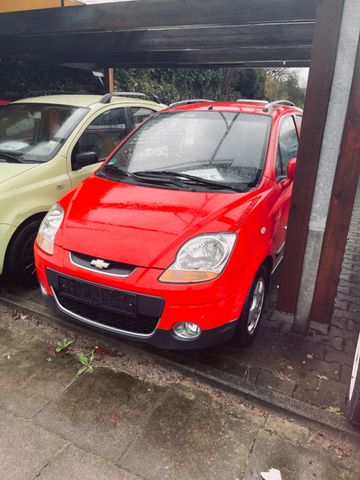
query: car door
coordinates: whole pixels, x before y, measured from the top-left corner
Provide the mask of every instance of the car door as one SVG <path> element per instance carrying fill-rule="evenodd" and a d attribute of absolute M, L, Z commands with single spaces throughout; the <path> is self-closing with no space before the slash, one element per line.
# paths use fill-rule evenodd
<path fill-rule="evenodd" d="M 85 129 L 73 147 L 69 152 L 71 165 L 69 173 L 72 185 L 75 185 L 91 174 L 97 167 L 99 163 L 103 162 L 116 145 L 123 140 L 132 128 L 132 122 L 127 108 L 122 106 L 104 111 L 97 116 Z M 84 167 L 78 170 L 74 168 L 74 160 L 77 154 L 87 152 L 96 152 L 98 159 L 98 163 Z"/>
<path fill-rule="evenodd" d="M 287 166 L 289 161 L 297 155 L 299 141 L 297 129 L 293 115 L 289 115 L 282 119 L 280 125 L 278 139 L 277 151 L 275 168 L 276 170 L 276 188 L 278 192 L 278 197 L 274 209 L 275 221 L 273 243 L 275 257 L 281 258 L 282 257 L 286 234 L 291 198 L 293 182 L 287 178 Z"/>

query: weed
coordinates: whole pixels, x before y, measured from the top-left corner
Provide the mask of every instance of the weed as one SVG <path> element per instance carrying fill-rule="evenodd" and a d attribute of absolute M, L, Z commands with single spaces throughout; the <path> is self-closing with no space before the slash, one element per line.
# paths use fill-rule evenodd
<path fill-rule="evenodd" d="M 77 375 L 78 376 L 79 376 L 86 372 L 91 373 L 93 372 L 94 368 L 93 363 L 95 355 L 95 353 L 93 349 L 92 351 L 91 351 L 87 353 L 80 353 L 78 356 L 78 360 L 82 367 L 78 370 Z"/>
<path fill-rule="evenodd" d="M 58 353 L 62 352 L 66 352 L 70 345 L 74 344 L 75 343 L 75 339 L 67 338 L 62 339 L 64 340 L 60 340 L 56 341 L 55 346 L 55 352 Z"/>
<path fill-rule="evenodd" d="M 326 411 L 331 414 L 337 415 L 338 416 L 342 416 L 343 414 L 340 408 L 336 406 L 330 406 L 326 408 Z"/>

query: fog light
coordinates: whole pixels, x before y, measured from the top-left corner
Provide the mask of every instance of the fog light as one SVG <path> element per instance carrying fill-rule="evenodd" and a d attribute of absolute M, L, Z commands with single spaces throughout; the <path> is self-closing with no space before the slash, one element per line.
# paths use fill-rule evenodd
<path fill-rule="evenodd" d="M 173 331 L 175 335 L 181 338 L 186 339 L 194 339 L 198 337 L 200 335 L 201 331 L 200 327 L 197 324 L 189 322 L 181 322 L 177 324 L 173 327 Z"/>
<path fill-rule="evenodd" d="M 46 296 L 48 295 L 46 290 L 42 283 L 40 281 L 40 285 L 41 293 L 44 295 L 42 296 Z"/>

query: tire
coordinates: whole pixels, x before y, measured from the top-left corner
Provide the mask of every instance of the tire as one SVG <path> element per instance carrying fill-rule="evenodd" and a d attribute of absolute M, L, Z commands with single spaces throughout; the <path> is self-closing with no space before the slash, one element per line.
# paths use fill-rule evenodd
<path fill-rule="evenodd" d="M 347 418 L 353 423 L 360 425 L 360 333 L 357 344 L 354 358 L 351 378 L 349 390 L 349 395 L 347 409 Z"/>
<path fill-rule="evenodd" d="M 6 270 L 10 277 L 16 284 L 20 284 L 26 286 L 35 286 L 38 284 L 36 275 L 33 250 L 34 243 L 41 221 L 37 219 L 32 221 L 23 227 L 20 231 L 16 233 L 10 244 L 6 261 Z"/>
<path fill-rule="evenodd" d="M 262 266 L 257 273 L 250 288 L 240 317 L 239 316 L 238 325 L 235 334 L 234 339 L 237 344 L 243 347 L 249 346 L 253 341 L 258 333 L 267 291 L 269 275 L 264 265 Z"/>

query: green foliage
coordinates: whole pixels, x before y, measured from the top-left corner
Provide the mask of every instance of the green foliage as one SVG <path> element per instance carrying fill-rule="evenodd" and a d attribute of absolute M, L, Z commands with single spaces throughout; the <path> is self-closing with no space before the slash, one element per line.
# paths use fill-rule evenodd
<path fill-rule="evenodd" d="M 295 72 L 290 71 L 286 69 L 282 69 L 274 72 L 268 72 L 265 78 L 265 99 L 269 100 L 284 99 L 292 101 L 296 106 L 303 107 L 305 95 L 305 88 L 300 85 L 299 82 L 298 77 Z"/>
<path fill-rule="evenodd" d="M 75 339 L 68 338 L 64 338 L 64 339 L 56 341 L 55 346 L 55 351 L 56 353 L 65 352 L 69 347 L 71 345 L 75 343 Z"/>
<path fill-rule="evenodd" d="M 63 67 L 54 65 L 8 59 L 0 59 L 0 99 L 7 98 L 5 99 L 13 100 L 27 96 L 33 92 L 38 92 L 44 90 L 49 90 L 79 93 L 100 93 L 98 90 L 98 82 L 89 71 Z"/>
<path fill-rule="evenodd" d="M 327 407 L 326 411 L 331 414 L 338 416 L 342 416 L 343 414 L 340 408 L 336 406 L 330 406 L 328 407 Z"/>
<path fill-rule="evenodd" d="M 80 353 L 78 356 L 78 360 L 82 367 L 81 366 L 76 375 L 79 376 L 86 372 L 89 373 L 93 373 L 94 368 L 93 366 L 93 362 L 95 357 L 95 353 L 93 349 L 92 351 L 91 351 L 87 353 Z"/>
<path fill-rule="evenodd" d="M 302 107 L 304 102 L 305 88 L 301 87 L 296 73 L 287 69 L 257 69 L 217 68 L 208 69 L 200 68 L 156 69 L 131 69 L 117 69 L 115 77 L 116 90 L 143 92 L 149 94 L 157 94 L 164 103 L 169 103 L 188 98 L 207 98 L 217 100 L 236 100 L 240 98 L 253 99 L 265 99 L 270 101 L 278 99 L 287 99 Z"/>
<path fill-rule="evenodd" d="M 299 84 L 297 74 L 284 68 L 272 69 L 215 68 L 141 69 L 135 68 L 119 69 L 115 70 L 115 89 L 119 91 L 135 91 L 158 95 L 162 102 L 168 104 L 172 102 L 189 98 L 207 98 L 217 100 L 236 100 L 240 98 L 273 100 L 281 98 L 291 100 L 297 105 L 303 106 L 304 90 Z M 0 98 L 16 99 L 44 90 L 83 93 L 103 93 L 100 84 L 89 71 L 33 62 L 0 59 Z"/>
<path fill-rule="evenodd" d="M 115 78 L 116 90 L 131 91 L 137 91 L 149 94 L 157 94 L 163 103 L 169 103 L 188 98 L 207 98 L 217 100 L 235 100 L 239 98 L 260 98 L 264 95 L 265 71 L 261 70 L 254 70 L 213 68 L 209 69 L 197 68 L 162 69 L 131 69 L 117 69 Z"/>

